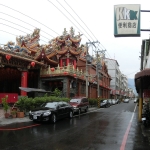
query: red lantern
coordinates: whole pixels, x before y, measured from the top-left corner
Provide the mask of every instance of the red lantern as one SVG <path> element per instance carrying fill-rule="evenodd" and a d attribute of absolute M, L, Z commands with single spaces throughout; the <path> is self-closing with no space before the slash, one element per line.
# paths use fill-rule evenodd
<path fill-rule="evenodd" d="M 54 71 L 56 69 L 52 68 L 51 67 L 51 71 Z"/>
<path fill-rule="evenodd" d="M 9 61 L 11 57 L 11 55 L 6 55 L 6 59 Z"/>
<path fill-rule="evenodd" d="M 76 77 L 76 74 L 72 75 L 75 77 Z"/>
<path fill-rule="evenodd" d="M 31 62 L 31 66 L 34 67 L 35 66 L 35 62 Z"/>

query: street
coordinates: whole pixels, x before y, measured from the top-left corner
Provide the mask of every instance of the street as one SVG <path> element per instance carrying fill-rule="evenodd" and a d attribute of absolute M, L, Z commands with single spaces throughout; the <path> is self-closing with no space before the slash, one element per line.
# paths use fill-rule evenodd
<path fill-rule="evenodd" d="M 108 108 L 99 108 L 91 112 L 77 116 L 77 115 L 72 119 L 66 118 L 68 119 L 59 120 L 56 124 L 46 123 L 42 123 L 42 124 L 30 122 L 22 123 L 18 123 L 1 127 L 1 129 L 9 129 L 16 128 L 16 130 L 0 130 L 0 150 L 44 150 L 48 149 L 53 150 L 125 150 L 150 150 L 150 142 L 147 136 L 148 130 L 144 135 L 144 130 L 142 125 L 138 121 L 138 107 L 136 103 L 134 103 L 133 100 L 128 103 L 122 103 L 112 106 Z M 31 127 L 19 129 L 21 126 L 31 126 Z"/>

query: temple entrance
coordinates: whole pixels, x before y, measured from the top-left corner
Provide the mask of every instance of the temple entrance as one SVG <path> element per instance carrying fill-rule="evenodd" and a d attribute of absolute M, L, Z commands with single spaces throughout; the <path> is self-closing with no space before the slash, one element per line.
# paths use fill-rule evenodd
<path fill-rule="evenodd" d="M 20 91 L 18 87 L 20 86 L 21 82 L 21 73 L 18 69 L 14 68 L 6 67 L 2 67 L 4 68 L 0 68 L 0 86 L 1 84 L 0 89 L 0 93 L 16 93 L 20 94 Z"/>
<path fill-rule="evenodd" d="M 20 94 L 21 92 L 19 88 L 21 85 L 21 70 L 16 69 L 18 68 L 8 67 L 2 67 L 4 68 L 0 68 L 0 93 L 17 93 L 18 95 L 22 95 Z M 28 70 L 28 79 L 27 86 L 31 88 L 38 88 L 39 71 L 40 70 Z M 27 96 L 30 97 L 34 97 L 34 93 L 27 93 Z"/>

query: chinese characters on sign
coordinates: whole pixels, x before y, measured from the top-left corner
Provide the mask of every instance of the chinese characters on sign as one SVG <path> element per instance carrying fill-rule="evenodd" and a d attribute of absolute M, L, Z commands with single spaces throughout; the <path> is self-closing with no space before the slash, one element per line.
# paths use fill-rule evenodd
<path fill-rule="evenodd" d="M 132 22 L 119 22 L 118 24 L 118 28 L 136 28 L 137 26 L 136 22 L 130 23 Z"/>

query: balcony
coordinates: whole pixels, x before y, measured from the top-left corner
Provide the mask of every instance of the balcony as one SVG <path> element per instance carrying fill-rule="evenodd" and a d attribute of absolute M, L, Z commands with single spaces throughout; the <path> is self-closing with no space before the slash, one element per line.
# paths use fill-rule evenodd
<path fill-rule="evenodd" d="M 49 65 L 48 68 L 42 68 L 40 71 L 40 76 L 43 77 L 58 76 L 70 76 L 78 78 L 82 80 L 86 80 L 86 72 L 83 72 L 81 68 L 81 70 L 77 69 L 79 68 L 75 69 L 73 65 L 67 65 L 69 66 L 60 67 L 58 64 L 58 67 L 52 67 L 52 69 Z M 88 75 L 88 81 L 93 83 L 95 81 L 95 77 L 92 75 Z"/>

